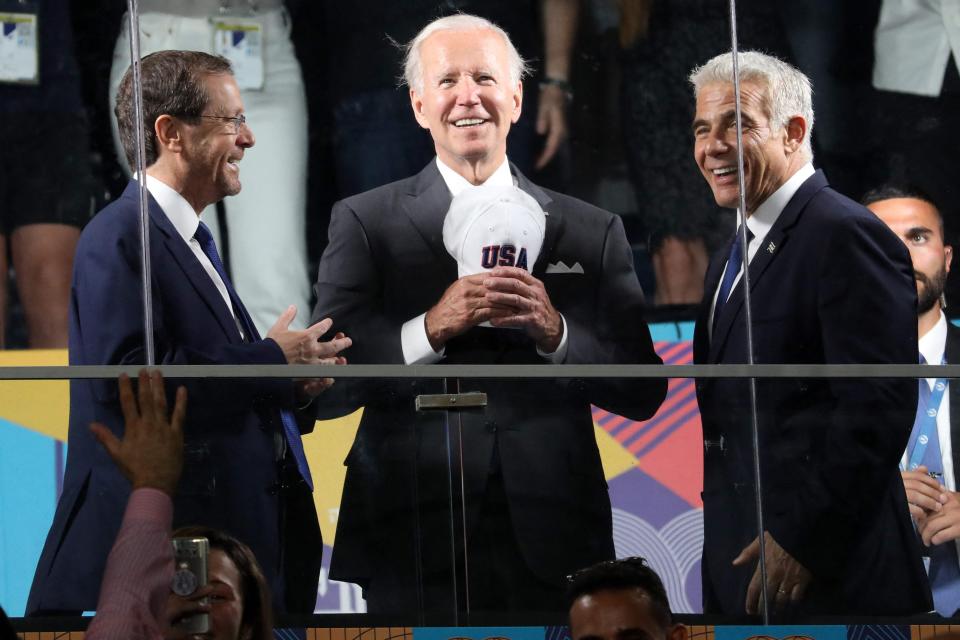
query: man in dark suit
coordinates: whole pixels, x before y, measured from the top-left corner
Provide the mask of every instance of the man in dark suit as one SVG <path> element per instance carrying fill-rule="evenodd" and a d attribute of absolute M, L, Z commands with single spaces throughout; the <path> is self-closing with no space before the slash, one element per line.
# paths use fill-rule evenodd
<path fill-rule="evenodd" d="M 268 364 L 337 362 L 337 352 L 350 344 L 345 337 L 322 343 L 318 339 L 330 326 L 329 318 L 302 332 L 287 328 L 296 311 L 291 306 L 262 340 L 229 281 L 210 236 L 198 215 L 206 206 L 240 191 L 239 163 L 254 141 L 230 66 L 226 59 L 195 52 L 162 51 L 142 59 L 143 123 L 134 118 L 131 70 L 126 73 L 118 95 L 116 111 L 129 163 L 134 167 L 136 127 L 145 130 L 155 361 L 161 364 Z M 320 537 L 298 425 L 290 410 L 305 403 L 326 385 L 322 382 L 197 380 L 189 382 L 192 408 L 185 426 L 184 472 L 175 497 L 174 525 L 203 524 L 222 529 L 247 542 L 259 559 L 280 608 L 312 612 L 319 571 Z M 79 380 L 71 382 L 69 444 L 63 491 L 37 569 L 26 612 L 93 610 L 109 546 L 116 535 L 130 486 L 91 435 L 87 425 L 98 421 L 120 435 L 123 422 L 114 384 L 109 380 Z M 71 298 L 69 360 L 71 365 L 144 364 L 145 358 L 138 186 L 132 181 L 121 197 L 100 212 L 84 230 L 77 248 Z"/>
<path fill-rule="evenodd" d="M 813 171 L 810 135 L 813 121 L 810 81 L 793 67 L 762 53 L 740 53 L 746 222 L 751 238 L 747 248 L 753 324 L 753 361 L 759 364 L 879 364 L 916 362 L 915 292 L 909 258 L 902 245 L 872 213 L 830 189 L 822 172 Z M 929 594 L 897 467 L 910 430 L 916 405 L 916 384 L 911 380 L 867 379 L 769 379 L 756 381 L 765 555 L 772 612 L 904 615 L 929 610 Z M 718 378 L 698 381 L 697 390 L 705 440 L 703 590 L 705 611 L 734 614 L 759 611 L 761 592 L 749 381 Z M 732 56 L 724 53 L 692 72 L 691 79 L 696 95 L 694 158 L 720 206 L 739 208 L 738 169 Z M 748 363 L 747 330 L 740 241 L 733 239 L 730 250 L 714 257 L 706 277 L 705 300 L 696 326 L 694 352 L 696 364 Z"/>
<path fill-rule="evenodd" d="M 329 314 L 354 340 L 351 363 L 659 363 L 642 315 L 643 300 L 620 219 L 583 202 L 537 187 L 510 165 L 506 156 L 507 132 L 521 114 L 523 63 L 504 32 L 481 18 L 461 14 L 433 21 L 412 41 L 405 69 L 415 118 L 433 137 L 438 158 L 415 176 L 347 199 L 335 205 L 317 283 L 317 316 Z M 349 457 L 330 576 L 362 585 L 369 611 L 413 612 L 421 607 L 450 612 L 457 606 L 485 610 L 563 610 L 563 577 L 574 570 L 614 555 L 610 505 L 591 418 L 591 402 L 636 418 L 651 416 L 667 388 L 663 379 L 623 385 L 615 381 L 552 380 L 519 382 L 499 380 L 423 380 L 351 387 L 366 410 Z M 446 250 L 441 232 L 452 198 L 479 185 L 521 189 L 547 214 L 540 257 L 526 269 L 506 266 L 458 278 L 458 264 Z M 486 391 L 487 407 L 448 415 L 415 412 L 415 396 L 443 391 Z"/>
<path fill-rule="evenodd" d="M 921 399 L 917 406 L 915 425 L 901 463 L 901 474 L 911 514 L 929 555 L 928 572 L 936 611 L 945 616 L 954 616 L 960 607 L 960 565 L 956 542 L 960 535 L 960 495 L 956 490 L 956 477 L 960 440 L 960 411 L 950 408 L 960 406 L 960 386 L 947 379 L 931 378 L 919 381 Z M 939 209 L 929 196 L 915 188 L 889 185 L 868 192 L 861 201 L 900 238 L 909 250 L 915 274 L 918 301 L 917 316 L 920 354 L 926 364 L 960 363 L 960 330 L 946 319 L 944 293 L 952 258 L 952 247 L 945 243 L 943 220 Z"/>

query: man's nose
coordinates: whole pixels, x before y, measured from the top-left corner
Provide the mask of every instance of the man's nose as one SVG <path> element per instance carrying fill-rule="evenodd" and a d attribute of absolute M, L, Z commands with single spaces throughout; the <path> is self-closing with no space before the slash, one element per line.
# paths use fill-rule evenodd
<path fill-rule="evenodd" d="M 237 136 L 237 145 L 247 149 L 255 145 L 255 136 L 250 127 L 247 123 L 243 123 Z"/>
<path fill-rule="evenodd" d="M 480 86 L 471 77 L 466 77 L 458 84 L 457 91 L 457 96 L 458 104 L 465 104 L 467 105 L 479 103 L 478 91 Z"/>
<path fill-rule="evenodd" d="M 706 153 L 713 155 L 724 153 L 730 149 L 732 145 L 728 143 L 723 133 L 711 133 L 708 137 L 706 145 Z"/>

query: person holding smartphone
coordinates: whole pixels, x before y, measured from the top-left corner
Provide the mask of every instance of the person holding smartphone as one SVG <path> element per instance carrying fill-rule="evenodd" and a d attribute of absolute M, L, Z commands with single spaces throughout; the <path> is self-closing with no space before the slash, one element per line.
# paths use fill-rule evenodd
<path fill-rule="evenodd" d="M 161 373 L 140 371 L 136 394 L 129 378 L 121 375 L 119 385 L 125 428 L 122 441 L 102 424 L 92 423 L 91 430 L 133 487 L 119 533 L 108 558 L 96 612 L 85 637 L 95 640 L 124 639 L 177 639 L 191 636 L 183 622 L 192 616 L 206 614 L 208 622 L 204 637 L 226 640 L 266 640 L 272 637 L 271 594 L 251 549 L 233 537 L 209 527 L 186 527 L 172 534 L 173 496 L 182 471 L 183 423 L 186 407 L 186 390 L 178 389 L 175 405 L 169 418 Z M 178 595 L 171 590 L 176 567 L 170 535 L 206 538 L 209 542 L 206 583 L 186 595 Z"/>

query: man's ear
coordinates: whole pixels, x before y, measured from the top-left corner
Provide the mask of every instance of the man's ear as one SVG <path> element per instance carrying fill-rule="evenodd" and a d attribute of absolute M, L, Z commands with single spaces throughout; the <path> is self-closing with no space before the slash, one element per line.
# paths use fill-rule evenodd
<path fill-rule="evenodd" d="M 167 114 L 163 114 L 157 118 L 154 124 L 155 134 L 159 148 L 176 153 L 182 152 L 184 134 L 183 127 L 185 126 L 183 122 Z"/>
<path fill-rule="evenodd" d="M 952 261 L 953 246 L 949 245 L 944 245 L 944 254 L 945 262 L 944 267 L 945 271 L 949 274 Z"/>
<path fill-rule="evenodd" d="M 423 112 L 423 102 L 422 98 L 412 87 L 409 91 L 409 93 L 411 104 L 416 120 L 421 127 L 425 129 L 429 129 L 429 123 Z"/>
<path fill-rule="evenodd" d="M 511 117 L 511 122 L 515 124 L 519 119 L 522 109 L 523 87 L 522 81 L 518 81 L 513 97 L 514 103 L 514 108 Z"/>
<path fill-rule="evenodd" d="M 800 149 L 807 135 L 807 124 L 805 120 L 802 116 L 796 115 L 790 118 L 787 123 L 785 129 L 785 146 L 791 154 Z"/>

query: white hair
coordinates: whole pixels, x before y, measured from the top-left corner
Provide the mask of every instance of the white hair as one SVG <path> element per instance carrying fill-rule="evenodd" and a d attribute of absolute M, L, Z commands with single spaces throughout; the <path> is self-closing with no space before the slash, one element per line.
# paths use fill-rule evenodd
<path fill-rule="evenodd" d="M 508 35 L 502 28 L 487 19 L 467 14 L 455 14 L 439 18 L 424 27 L 404 48 L 404 82 L 417 93 L 423 92 L 423 71 L 420 50 L 422 43 L 431 35 L 439 31 L 456 31 L 491 30 L 501 36 L 507 46 L 510 78 L 511 84 L 516 85 L 529 71 L 528 65 L 515 48 Z"/>
<path fill-rule="evenodd" d="M 813 159 L 811 136 L 814 124 L 814 116 L 812 102 L 812 86 L 808 77 L 796 68 L 773 56 L 755 51 L 738 52 L 738 67 L 741 81 L 753 81 L 765 87 L 767 115 L 774 127 L 785 127 L 793 116 L 802 116 L 806 122 L 806 134 L 800 149 L 809 161 Z M 717 56 L 692 71 L 689 80 L 697 97 L 704 86 L 714 83 L 733 84 L 733 60 L 732 53 L 728 52 Z"/>

